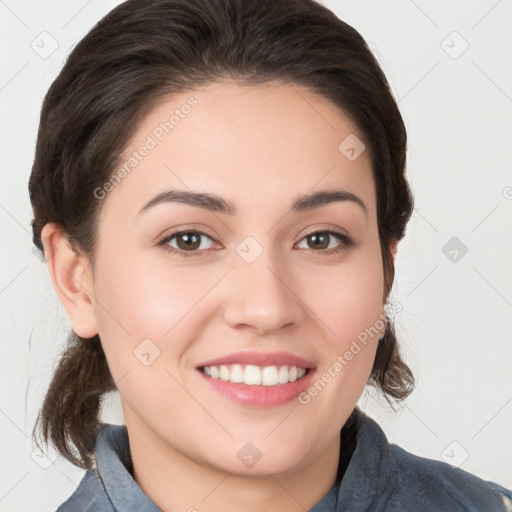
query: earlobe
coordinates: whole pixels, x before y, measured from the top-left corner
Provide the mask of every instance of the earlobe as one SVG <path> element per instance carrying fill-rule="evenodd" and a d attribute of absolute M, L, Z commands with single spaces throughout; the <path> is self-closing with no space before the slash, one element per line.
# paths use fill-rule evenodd
<path fill-rule="evenodd" d="M 98 332 L 94 311 L 94 303 L 92 294 L 93 284 L 89 263 L 87 258 L 76 254 L 58 225 L 54 223 L 48 223 L 43 228 L 41 234 L 47 265 L 51 280 L 61 302 L 69 315 L 74 333 L 80 337 L 87 338 L 95 336 Z"/>

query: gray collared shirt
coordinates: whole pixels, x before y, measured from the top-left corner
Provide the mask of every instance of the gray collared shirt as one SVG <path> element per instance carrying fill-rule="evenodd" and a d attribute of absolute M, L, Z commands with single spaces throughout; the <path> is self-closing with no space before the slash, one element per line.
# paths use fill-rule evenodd
<path fill-rule="evenodd" d="M 496 483 L 478 478 L 472 474 L 443 462 L 416 456 L 389 442 L 381 428 L 371 417 L 363 415 L 358 429 L 356 446 L 340 484 L 336 484 L 309 512 L 419 512 L 450 511 L 481 512 L 503 512 L 512 511 L 512 492 Z M 142 490 L 130 474 L 131 462 L 127 427 L 105 424 L 98 437 L 95 451 L 96 467 L 87 471 L 73 495 L 59 507 L 57 512 L 162 512 Z M 200 502 L 190 505 L 200 511 Z"/>

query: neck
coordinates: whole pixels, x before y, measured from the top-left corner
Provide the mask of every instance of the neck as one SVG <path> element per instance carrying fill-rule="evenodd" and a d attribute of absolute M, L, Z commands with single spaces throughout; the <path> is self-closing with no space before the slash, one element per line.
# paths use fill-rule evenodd
<path fill-rule="evenodd" d="M 337 435 L 323 452 L 309 464 L 294 472 L 249 476 L 226 472 L 192 459 L 175 448 L 170 446 L 149 429 L 139 417 L 128 410 L 125 416 L 130 442 L 130 448 L 133 465 L 133 477 L 141 488 L 159 508 L 165 512 L 180 510 L 194 512 L 227 512 L 243 510 L 249 512 L 268 512 L 281 511 L 309 510 L 328 493 L 336 481 L 339 458 L 340 439 Z"/>

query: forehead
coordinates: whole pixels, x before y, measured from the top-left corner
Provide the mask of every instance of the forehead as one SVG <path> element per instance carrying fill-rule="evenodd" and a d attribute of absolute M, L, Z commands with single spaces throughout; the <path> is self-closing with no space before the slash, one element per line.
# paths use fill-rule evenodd
<path fill-rule="evenodd" d="M 375 193 L 369 151 L 364 149 L 363 136 L 348 116 L 330 101 L 300 86 L 274 82 L 260 85 L 243 85 L 236 82 L 216 82 L 201 89 L 191 90 L 163 98 L 136 128 L 115 170 L 102 216 L 113 209 L 125 216 L 132 218 L 149 198 L 166 189 L 196 190 L 216 193 L 229 199 L 241 214 L 252 209 L 272 208 L 279 203 L 283 209 L 293 198 L 316 189 L 341 188 L 362 197 L 370 213 L 375 207 Z"/>

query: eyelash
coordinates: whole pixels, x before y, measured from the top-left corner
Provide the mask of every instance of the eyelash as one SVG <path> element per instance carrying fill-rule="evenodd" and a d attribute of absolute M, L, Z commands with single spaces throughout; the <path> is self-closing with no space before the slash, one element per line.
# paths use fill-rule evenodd
<path fill-rule="evenodd" d="M 167 245 L 174 238 L 184 234 L 193 234 L 205 236 L 214 242 L 219 243 L 209 235 L 201 231 L 193 230 L 181 230 L 173 233 L 165 237 L 157 243 L 157 246 L 162 246 L 167 252 L 178 255 L 182 257 L 202 256 L 204 250 L 185 251 L 176 249 Z M 328 234 L 333 236 L 341 242 L 337 247 L 323 250 L 308 249 L 325 256 L 342 252 L 354 246 L 355 242 L 348 236 L 334 231 L 326 230 L 319 230 L 307 234 L 301 239 L 299 243 L 303 240 L 312 235 L 323 234 Z"/>

